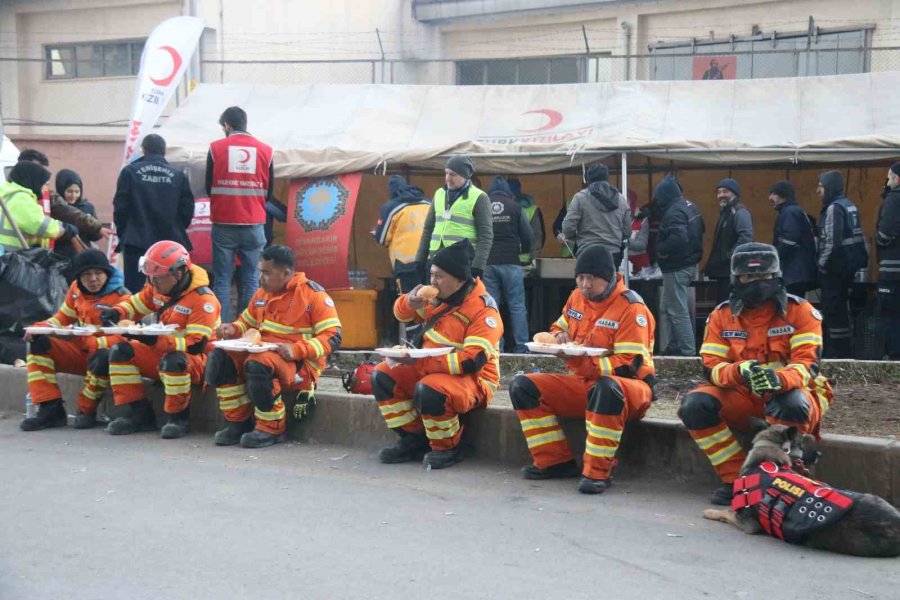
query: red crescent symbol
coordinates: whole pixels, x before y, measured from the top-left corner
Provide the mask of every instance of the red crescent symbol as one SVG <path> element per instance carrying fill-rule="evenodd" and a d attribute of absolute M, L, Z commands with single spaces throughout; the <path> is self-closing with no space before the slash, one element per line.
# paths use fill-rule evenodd
<path fill-rule="evenodd" d="M 247 163 L 250 159 L 250 155 L 249 151 L 245 149 L 240 149 L 239 152 L 243 157 L 242 159 L 238 159 L 240 163 Z"/>
<path fill-rule="evenodd" d="M 545 115 L 548 119 L 547 123 L 540 127 L 532 129 L 520 129 L 520 131 L 527 132 L 538 132 L 556 128 L 563 120 L 563 115 L 558 111 L 551 109 L 539 109 L 535 110 L 529 111 L 521 114 L 525 115 L 532 114 L 540 114 Z"/>
<path fill-rule="evenodd" d="M 172 46 L 162 46 L 158 49 L 166 52 L 171 56 L 173 64 L 171 72 L 165 78 L 156 79 L 150 76 L 150 80 L 157 85 L 164 87 L 170 85 L 175 77 L 176 74 L 182 65 L 182 59 L 179 53 Z"/>

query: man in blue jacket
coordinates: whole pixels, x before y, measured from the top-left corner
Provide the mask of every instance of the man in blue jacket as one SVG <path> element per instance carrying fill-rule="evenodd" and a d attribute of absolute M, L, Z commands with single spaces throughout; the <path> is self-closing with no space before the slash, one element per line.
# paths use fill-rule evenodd
<path fill-rule="evenodd" d="M 816 288 L 816 261 L 814 228 L 806 213 L 796 202 L 794 185 L 789 181 L 778 181 L 769 191 L 769 201 L 778 214 L 774 227 L 774 239 L 773 244 L 777 250 L 782 270 L 783 283 L 788 293 L 802 297 L 808 291 Z"/>

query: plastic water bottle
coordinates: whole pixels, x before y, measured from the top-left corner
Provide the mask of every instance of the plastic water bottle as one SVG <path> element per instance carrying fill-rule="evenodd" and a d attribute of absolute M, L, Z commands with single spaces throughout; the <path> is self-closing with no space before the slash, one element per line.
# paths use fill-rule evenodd
<path fill-rule="evenodd" d="M 30 392 L 25 395 L 25 412 L 26 418 L 32 418 L 36 416 L 38 408 L 32 401 L 32 396 Z"/>

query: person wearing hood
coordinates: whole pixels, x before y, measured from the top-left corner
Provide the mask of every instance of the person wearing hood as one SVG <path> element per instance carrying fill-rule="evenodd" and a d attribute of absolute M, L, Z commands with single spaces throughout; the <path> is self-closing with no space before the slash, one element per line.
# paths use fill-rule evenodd
<path fill-rule="evenodd" d="M 430 202 L 421 189 L 410 184 L 401 175 L 392 175 L 388 181 L 389 199 L 381 208 L 379 218 L 371 234 L 379 244 L 387 248 L 393 271 L 393 276 L 397 281 L 400 293 L 406 293 L 421 282 L 416 267 L 416 255 L 425 225 L 430 206 Z"/>
<path fill-rule="evenodd" d="M 777 250 L 782 268 L 785 287 L 788 293 L 803 297 L 806 292 L 816 288 L 816 260 L 815 251 L 816 243 L 813 226 L 807 214 L 796 202 L 794 185 L 789 181 L 778 181 L 769 191 L 769 201 L 778 214 L 774 227 L 773 244 Z"/>
<path fill-rule="evenodd" d="M 878 266 L 878 295 L 880 314 L 887 326 L 886 330 L 894 332 L 900 331 L 900 162 L 896 162 L 889 168 L 881 206 L 878 213 L 876 243 Z M 900 359 L 900 335 L 888 335 L 886 353 L 892 360 Z"/>
<path fill-rule="evenodd" d="M 622 262 L 624 248 L 631 233 L 632 215 L 627 201 L 623 195 L 608 182 L 609 172 L 607 166 L 601 163 L 594 163 L 587 168 L 586 175 L 587 187 L 574 195 L 562 223 L 562 235 L 565 240 L 574 241 L 576 255 L 590 246 L 600 244 L 607 248 L 612 255 L 617 268 Z"/>
<path fill-rule="evenodd" d="M 655 247 L 657 263 L 663 274 L 662 305 L 662 329 L 667 338 L 663 355 L 676 356 L 695 356 L 696 350 L 694 325 L 690 307 L 693 301 L 691 283 L 697 278 L 697 267 L 702 257 L 705 226 L 697 205 L 683 197 L 681 188 L 674 175 L 666 175 L 655 188 L 651 209 L 651 217 L 659 223 Z"/>
<path fill-rule="evenodd" d="M 26 246 L 48 248 L 51 240 L 68 240 L 77 234 L 77 227 L 68 223 L 64 223 L 45 215 L 39 201 L 43 194 L 43 190 L 51 176 L 50 172 L 39 163 L 28 161 L 20 161 L 10 171 L 7 182 L 0 183 L 0 198 L 6 206 L 6 211 L 0 212 L 0 243 L 5 251 L 14 251 L 23 249 L 15 228 L 23 235 Z"/>
<path fill-rule="evenodd" d="M 100 318 L 103 326 L 115 326 L 122 319 L 137 320 L 154 313 L 160 325 L 176 326 L 171 335 L 132 335 L 126 340 L 112 345 L 108 351 L 98 352 L 88 369 L 94 377 L 109 377 L 115 405 L 120 409 L 118 417 L 109 423 L 106 431 L 112 435 L 123 435 L 158 429 L 153 405 L 145 398 L 144 377 L 161 382 L 165 395 L 164 410 L 168 419 L 161 432 L 162 439 L 175 439 L 187 435 L 191 386 L 203 383 L 207 354 L 207 343 L 215 339 L 215 329 L 220 323 L 220 305 L 209 286 L 209 276 L 203 268 L 192 264 L 187 249 L 173 241 L 163 240 L 151 246 L 138 263 L 149 281 L 140 291 L 101 311 Z"/>
<path fill-rule="evenodd" d="M 751 214 L 740 199 L 740 184 L 733 178 L 724 178 L 716 185 L 716 194 L 720 209 L 720 214 L 716 227 L 710 255 L 704 268 L 704 274 L 710 279 L 716 282 L 716 302 L 721 303 L 729 297 L 730 287 L 730 261 L 734 250 L 738 245 L 754 241 L 754 234 Z"/>
<path fill-rule="evenodd" d="M 529 268 L 534 266 L 534 260 L 539 257 L 545 242 L 544 220 L 542 210 L 537 206 L 533 197 L 522 192 L 520 179 L 511 176 L 507 181 L 514 197 L 525 212 L 526 217 L 532 229 L 532 245 L 530 251 L 520 254 L 520 264 L 525 268 Z"/>
<path fill-rule="evenodd" d="M 705 337 L 700 354 L 707 383 L 696 388 L 683 397 L 678 414 L 691 436 L 709 460 L 722 481 L 709 498 L 714 505 L 731 505 L 734 482 L 747 456 L 732 431 L 750 432 L 751 419 L 765 419 L 766 423 L 794 426 L 802 433 L 809 433 L 818 438 L 822 418 L 834 398 L 830 383 L 819 371 L 822 346 L 822 317 L 805 299 L 788 294 L 784 286 L 777 250 L 768 244 L 749 243 L 736 247 L 731 262 L 732 286 L 729 300 L 716 307 L 708 318 Z"/>
<path fill-rule="evenodd" d="M 856 272 L 868 266 L 868 254 L 862 232 L 860 216 L 857 208 L 844 194 L 844 180 L 840 172 L 833 170 L 820 174 L 816 192 L 822 204 L 818 222 L 819 238 L 817 263 L 821 281 L 822 301 L 825 336 L 824 356 L 828 358 L 849 358 L 851 353 L 852 332 L 848 305 L 851 285 Z"/>
<path fill-rule="evenodd" d="M 519 258 L 522 253 L 531 250 L 533 239 L 533 233 L 526 214 L 514 197 L 511 189 L 504 177 L 496 176 L 489 187 L 493 228 L 493 241 L 483 278 L 487 290 L 498 304 L 507 303 L 515 344 L 514 353 L 527 353 L 526 344 L 529 340 L 528 320 L 525 300 L 524 273 Z M 501 339 L 501 350 L 503 350 L 503 340 Z"/>
<path fill-rule="evenodd" d="M 24 432 L 66 426 L 67 415 L 57 381 L 56 373 L 85 375 L 84 384 L 76 399 L 77 413 L 74 423 L 75 429 L 86 429 L 95 426 L 97 403 L 109 385 L 108 373 L 88 374 L 89 366 L 97 361 L 96 353 L 123 340 L 117 336 L 80 336 L 58 337 L 26 334 L 25 339 L 31 343 L 27 360 L 28 376 L 28 387 L 32 402 L 38 406 L 37 416 L 24 419 L 19 426 Z M 110 308 L 130 295 L 124 284 L 123 274 L 110 264 L 102 251 L 91 248 L 76 254 L 71 261 L 74 279 L 67 292 L 63 303 L 53 317 L 33 325 L 56 327 L 101 325 L 100 314 L 102 310 Z"/>
<path fill-rule="evenodd" d="M 430 357 L 397 359 L 398 364 L 383 362 L 376 367 L 371 376 L 372 391 L 387 426 L 399 436 L 396 443 L 380 450 L 379 461 L 388 464 L 424 460 L 425 466 L 434 469 L 448 468 L 463 460 L 464 456 L 460 442 L 466 428 L 458 416 L 489 404 L 499 385 L 499 341 L 503 334 L 503 325 L 495 302 L 480 279 L 474 278 L 471 266 L 474 251 L 468 238 L 435 252 L 430 269 L 430 284 L 437 289 L 437 296 L 432 301 L 418 295 L 421 285 L 401 296 L 393 304 L 394 315 L 400 322 L 420 322 L 424 326 L 413 341 L 414 346 L 424 348 L 452 347 L 450 353 Z"/>
<path fill-rule="evenodd" d="M 94 205 L 83 196 L 83 185 L 81 177 L 74 171 L 69 169 L 61 169 L 56 176 L 55 185 L 57 194 L 70 206 L 96 219 L 96 211 Z M 68 258 L 74 257 L 77 251 L 71 240 L 59 240 L 54 247 L 54 251 Z M 88 243 L 100 240 L 103 236 L 100 232 L 91 227 L 79 227 L 78 234 L 81 240 Z"/>
<path fill-rule="evenodd" d="M 606 348 L 607 352 L 600 355 L 563 356 L 568 374 L 533 374 L 516 376 L 509 388 L 509 395 L 522 427 L 533 462 L 522 469 L 523 478 L 533 480 L 580 477 L 577 490 L 582 494 L 601 494 L 609 488 L 619 442 L 626 422 L 641 419 L 649 408 L 654 395 L 655 371 L 652 354 L 655 330 L 654 317 L 639 295 L 626 287 L 623 276 L 617 273 L 611 253 L 602 245 L 596 244 L 579 252 L 575 265 L 577 289 L 572 292 L 560 316 L 548 331 L 559 344 L 576 343 L 588 348 Z M 583 469 L 579 469 L 567 442 L 559 417 L 584 418 L 587 426 Z"/>
<path fill-rule="evenodd" d="M 427 261 L 441 248 L 449 247 L 465 238 L 475 248 L 471 266 L 473 276 L 480 278 L 484 271 L 493 241 L 493 231 L 490 202 L 486 193 L 477 187 L 473 181 L 475 166 L 471 158 L 463 153 L 448 158 L 445 169 L 445 185 L 435 192 L 433 202 L 427 215 L 416 257 L 417 268 L 422 282 L 426 277 Z"/>

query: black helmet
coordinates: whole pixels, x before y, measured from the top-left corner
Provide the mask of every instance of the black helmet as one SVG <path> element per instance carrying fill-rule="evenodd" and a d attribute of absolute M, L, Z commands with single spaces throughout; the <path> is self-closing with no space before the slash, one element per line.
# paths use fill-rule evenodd
<path fill-rule="evenodd" d="M 782 277 L 779 258 L 776 248 L 768 244 L 751 242 L 737 246 L 732 254 L 731 263 L 731 280 L 733 284 L 740 275 L 759 274 L 772 274 L 774 278 Z"/>

